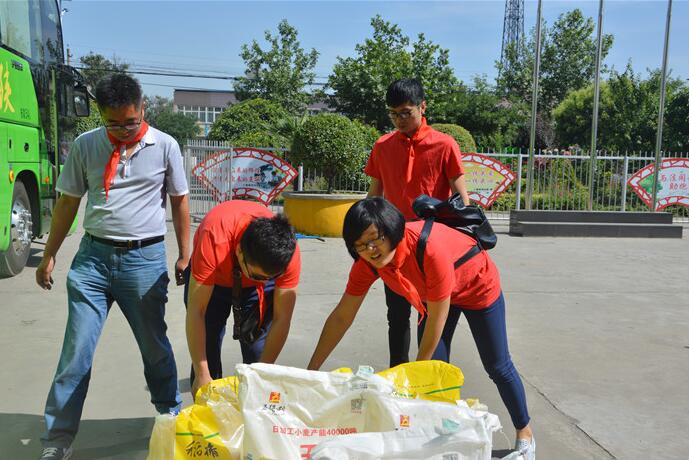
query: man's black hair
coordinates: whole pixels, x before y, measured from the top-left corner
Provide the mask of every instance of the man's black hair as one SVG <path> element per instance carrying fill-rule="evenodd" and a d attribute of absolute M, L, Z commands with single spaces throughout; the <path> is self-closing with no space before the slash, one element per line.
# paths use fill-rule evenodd
<path fill-rule="evenodd" d="M 405 219 L 399 210 L 387 200 L 381 197 L 373 197 L 361 200 L 354 204 L 349 210 L 345 216 L 343 226 L 343 238 L 349 253 L 356 260 L 360 257 L 354 247 L 356 241 L 360 239 L 362 235 L 371 225 L 375 225 L 379 232 L 379 236 L 384 236 L 390 243 L 391 249 L 395 249 L 404 236 L 405 224 Z"/>
<path fill-rule="evenodd" d="M 125 73 L 117 72 L 108 75 L 99 80 L 96 86 L 95 95 L 97 104 L 101 109 L 108 108 L 119 108 L 131 105 L 139 107 L 142 101 L 142 90 L 140 85 L 136 79 Z"/>
<path fill-rule="evenodd" d="M 403 78 L 395 81 L 391 84 L 389 86 L 386 93 L 386 103 L 388 107 L 397 107 L 404 104 L 410 103 L 418 107 L 425 99 L 425 95 L 423 87 L 420 81 L 414 78 Z"/>
<path fill-rule="evenodd" d="M 268 275 L 276 275 L 284 272 L 292 258 L 296 247 L 296 236 L 294 230 L 284 215 L 278 214 L 271 218 L 255 218 L 248 226 L 240 239 L 240 246 L 246 262 L 258 267 Z"/>

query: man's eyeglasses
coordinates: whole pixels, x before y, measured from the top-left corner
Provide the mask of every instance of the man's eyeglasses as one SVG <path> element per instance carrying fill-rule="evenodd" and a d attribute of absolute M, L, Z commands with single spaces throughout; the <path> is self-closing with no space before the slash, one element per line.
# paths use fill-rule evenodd
<path fill-rule="evenodd" d="M 354 248 L 357 253 L 362 253 L 368 250 L 373 250 L 377 249 L 381 245 L 382 245 L 385 239 L 384 235 L 370 241 L 364 244 L 356 245 L 355 244 Z"/>
<path fill-rule="evenodd" d="M 112 131 L 121 130 L 131 131 L 136 130 L 139 128 L 143 121 L 143 115 L 137 122 L 133 122 L 122 125 L 123 124 L 117 124 L 113 123 L 104 125 L 107 129 Z"/>
<path fill-rule="evenodd" d="M 255 281 L 262 281 L 260 282 L 271 280 L 269 279 L 275 278 L 281 275 L 281 273 L 274 275 L 270 276 L 262 275 L 258 275 L 249 270 L 248 265 L 247 266 L 243 253 L 239 262 L 243 265 L 244 271 L 247 277 Z"/>
<path fill-rule="evenodd" d="M 394 110 L 389 110 L 388 112 L 388 116 L 392 119 L 400 119 L 402 120 L 410 118 L 413 114 L 413 110 L 405 110 L 400 112 L 392 111 Z"/>

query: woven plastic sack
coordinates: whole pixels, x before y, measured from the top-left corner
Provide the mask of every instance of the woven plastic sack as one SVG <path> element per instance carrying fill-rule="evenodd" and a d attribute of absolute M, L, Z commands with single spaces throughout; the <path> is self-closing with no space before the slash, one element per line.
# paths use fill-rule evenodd
<path fill-rule="evenodd" d="M 244 427 L 237 396 L 237 380 L 234 376 L 216 380 L 201 388 L 196 394 L 196 404 L 182 410 L 177 416 L 169 415 L 159 415 L 156 419 L 149 445 L 148 460 L 197 460 L 204 459 L 227 460 L 240 459 Z"/>
<path fill-rule="evenodd" d="M 316 460 L 428 460 L 491 460 L 491 443 L 482 434 L 483 427 L 480 423 L 469 426 L 445 419 L 440 427 L 419 427 L 414 429 L 384 432 L 356 434 L 325 441 L 313 449 L 311 459 Z"/>
<path fill-rule="evenodd" d="M 431 360 L 405 363 L 376 374 L 393 383 L 397 395 L 409 398 L 419 398 L 428 400 L 452 402 L 460 400 L 460 391 L 465 379 L 461 370 L 457 367 L 442 361 Z"/>
<path fill-rule="evenodd" d="M 256 363 L 250 365 L 238 364 L 236 369 L 239 380 L 239 400 L 245 424 L 242 458 L 293 459 L 309 458 L 311 449 L 324 439 L 360 432 L 375 431 L 374 427 L 367 426 L 366 401 L 370 393 L 392 394 L 395 389 L 390 382 L 374 374 L 370 368 L 361 368 L 357 373 L 321 372 L 281 366 Z"/>
<path fill-rule="evenodd" d="M 364 368 L 353 374 L 344 372 L 325 373 L 265 364 L 237 365 L 240 405 L 245 424 L 242 458 L 291 459 L 308 459 L 315 447 L 327 440 L 345 438 L 358 433 L 382 432 L 438 426 L 445 418 L 461 424 L 463 432 L 471 428 L 476 434 L 476 449 L 487 452 L 487 456 L 471 458 L 489 459 L 493 431 L 500 426 L 495 415 L 484 413 L 477 415 L 464 404 L 435 402 L 419 399 L 409 399 L 409 391 L 402 392 L 408 397 L 398 397 L 398 388 L 410 389 L 416 386 L 413 381 L 397 387 L 390 381 Z M 432 377 L 424 376 L 425 381 L 435 381 Z M 444 366 L 434 366 L 438 370 Z"/>

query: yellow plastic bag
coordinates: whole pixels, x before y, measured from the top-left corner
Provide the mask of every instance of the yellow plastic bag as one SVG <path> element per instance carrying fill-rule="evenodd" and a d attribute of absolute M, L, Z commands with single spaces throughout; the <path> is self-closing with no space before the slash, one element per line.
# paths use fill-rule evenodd
<path fill-rule="evenodd" d="M 238 396 L 238 380 L 236 376 L 230 376 L 220 379 L 214 380 L 203 386 L 197 391 L 194 402 L 198 405 L 208 405 L 212 402 L 226 402 L 239 409 Z"/>
<path fill-rule="evenodd" d="M 454 402 L 460 400 L 460 391 L 464 381 L 464 376 L 459 368 L 443 361 L 431 360 L 405 363 L 378 373 L 382 377 L 393 383 L 398 396 L 410 398 L 419 398 L 434 401 Z"/>
<path fill-rule="evenodd" d="M 221 430 L 210 407 L 198 405 L 194 405 L 181 411 L 176 418 L 175 431 L 175 459 L 232 459 L 230 452 L 224 444 L 221 437 Z"/>
<path fill-rule="evenodd" d="M 148 460 L 196 460 L 203 459 L 226 460 L 239 459 L 241 454 L 241 446 L 243 435 L 243 420 L 239 410 L 236 390 L 238 382 L 234 376 L 216 380 L 201 388 L 197 394 L 196 404 L 182 410 L 177 416 L 169 415 L 159 415 L 156 419 L 149 445 Z"/>
<path fill-rule="evenodd" d="M 398 366 L 376 373 L 394 384 L 397 396 L 409 398 L 418 398 L 435 401 L 454 402 L 460 400 L 460 391 L 464 381 L 464 377 L 460 368 L 442 361 L 431 360 L 403 363 Z M 338 368 L 331 372 L 344 373 L 352 373 L 351 368 Z"/>

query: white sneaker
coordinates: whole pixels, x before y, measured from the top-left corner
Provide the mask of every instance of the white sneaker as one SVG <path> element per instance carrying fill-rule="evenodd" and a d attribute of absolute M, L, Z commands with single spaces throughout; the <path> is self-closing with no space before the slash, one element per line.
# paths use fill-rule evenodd
<path fill-rule="evenodd" d="M 44 448 L 39 460 L 68 460 L 71 456 L 73 452 L 71 447 L 66 448 L 52 447 L 47 447 L 49 448 Z"/>
<path fill-rule="evenodd" d="M 536 446 L 535 439 L 532 435 L 532 438 L 530 442 L 524 439 L 517 439 L 515 446 L 515 450 L 519 452 L 523 456 L 524 460 L 535 460 L 535 454 Z"/>

